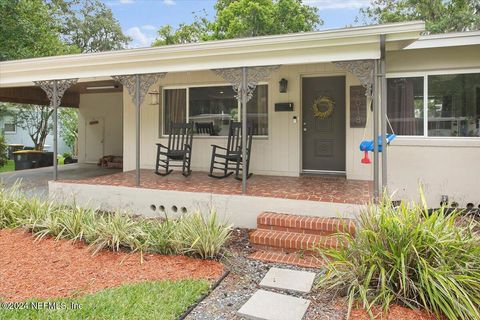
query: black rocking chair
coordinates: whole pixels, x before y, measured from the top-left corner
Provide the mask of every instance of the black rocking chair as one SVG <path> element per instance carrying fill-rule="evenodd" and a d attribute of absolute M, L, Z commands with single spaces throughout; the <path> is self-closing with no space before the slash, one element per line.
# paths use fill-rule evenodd
<path fill-rule="evenodd" d="M 169 167 L 182 167 L 182 173 L 185 177 L 191 174 L 190 168 L 191 164 L 192 142 L 193 138 L 193 123 L 171 123 L 170 127 L 170 131 L 168 139 L 168 147 L 157 142 L 157 156 L 155 173 L 158 175 L 165 176 L 169 174 L 173 171 Z M 177 165 L 170 164 L 171 161 L 178 162 L 182 162 L 182 164 L 175 164 Z M 160 167 L 165 169 L 164 173 L 159 172 Z"/>
<path fill-rule="evenodd" d="M 209 122 L 207 123 L 195 123 L 197 134 L 201 135 L 205 135 L 214 136 L 215 134 L 214 126 L 213 122 Z"/>
<path fill-rule="evenodd" d="M 241 180 L 240 172 L 244 169 L 242 165 L 242 123 L 230 121 L 228 139 L 226 148 L 216 145 L 212 145 L 212 154 L 209 175 L 211 177 L 221 179 L 229 176 L 234 173 L 228 170 L 234 170 L 236 179 Z M 247 179 L 251 177 L 252 173 L 249 173 L 249 168 L 250 156 L 252 141 L 252 130 L 251 126 L 247 126 L 246 168 Z M 218 175 L 214 175 L 214 170 L 220 170 L 224 174 Z"/>

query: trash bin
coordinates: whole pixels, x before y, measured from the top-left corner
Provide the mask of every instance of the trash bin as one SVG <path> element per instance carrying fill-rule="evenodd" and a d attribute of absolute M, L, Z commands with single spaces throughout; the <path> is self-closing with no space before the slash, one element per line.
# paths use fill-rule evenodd
<path fill-rule="evenodd" d="M 16 171 L 40 167 L 40 165 L 42 161 L 42 154 L 45 152 L 34 150 L 20 150 L 22 151 L 17 151 L 13 153 L 15 168 Z"/>
<path fill-rule="evenodd" d="M 40 165 L 38 166 L 43 167 L 53 166 L 53 160 L 54 156 L 53 152 L 47 152 L 43 151 L 41 156 Z"/>
<path fill-rule="evenodd" d="M 13 160 L 13 154 L 14 152 L 22 150 L 24 147 L 24 145 L 20 144 L 8 144 L 7 147 L 7 155 L 9 160 Z"/>

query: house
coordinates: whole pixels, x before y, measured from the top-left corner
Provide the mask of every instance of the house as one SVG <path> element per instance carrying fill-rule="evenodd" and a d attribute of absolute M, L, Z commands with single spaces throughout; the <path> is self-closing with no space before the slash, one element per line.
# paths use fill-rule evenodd
<path fill-rule="evenodd" d="M 6 143 L 10 145 L 21 145 L 27 147 L 34 147 L 34 144 L 27 130 L 19 126 L 15 119 L 15 113 L 18 111 L 11 108 L 9 110 L 12 114 L 0 117 L 0 132 L 4 135 Z M 59 135 L 58 146 L 58 153 L 60 154 L 72 152 L 63 139 Z M 53 136 L 51 132 L 47 137 L 45 141 L 45 150 L 49 151 L 53 151 Z"/>
<path fill-rule="evenodd" d="M 301 214 L 331 216 L 339 214 L 355 215 L 364 202 L 380 196 L 385 187 L 399 199 L 418 199 L 418 186 L 422 184 L 430 207 L 438 207 L 441 201 L 457 202 L 461 207 L 480 203 L 477 183 L 480 179 L 480 31 L 424 36 L 424 22 L 408 22 L 312 32 L 159 47 L 0 62 L 0 101 L 36 100 L 49 101 L 41 89 L 66 93 L 58 104 L 79 107 L 79 162 L 89 163 L 106 154 L 123 155 L 124 173 L 81 182 L 50 181 L 51 191 L 73 192 L 78 201 L 106 207 L 126 206 L 145 214 L 162 211 L 180 212 L 199 206 L 215 206 L 239 226 L 254 226 L 257 213 L 267 210 Z M 254 131 L 251 164 L 252 178 L 241 183 L 231 178 L 217 180 L 207 177 L 213 144 L 226 145 L 226 127 L 229 119 L 246 119 L 253 123 Z M 214 122 L 216 135 L 193 137 L 192 176 L 186 178 L 177 174 L 166 177 L 153 175 L 157 143 L 166 143 L 166 127 L 171 122 Z M 398 135 L 387 148 L 369 154 L 373 164 L 364 164 L 359 146 L 363 140 L 378 140 L 384 144 L 389 131 Z"/>

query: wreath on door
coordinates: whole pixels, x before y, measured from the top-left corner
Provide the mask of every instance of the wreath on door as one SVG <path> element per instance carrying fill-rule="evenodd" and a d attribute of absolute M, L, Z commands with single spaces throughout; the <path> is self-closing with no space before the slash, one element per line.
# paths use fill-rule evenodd
<path fill-rule="evenodd" d="M 314 116 L 320 119 L 326 119 L 330 117 L 333 113 L 334 112 L 335 104 L 334 100 L 330 97 L 326 96 L 322 96 L 318 98 L 315 98 L 313 102 L 312 109 Z"/>

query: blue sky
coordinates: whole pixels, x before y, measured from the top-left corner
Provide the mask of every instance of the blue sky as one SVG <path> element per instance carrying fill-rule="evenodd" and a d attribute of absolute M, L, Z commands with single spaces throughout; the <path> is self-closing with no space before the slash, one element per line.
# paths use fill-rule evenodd
<path fill-rule="evenodd" d="M 103 0 L 112 10 L 115 17 L 119 20 L 124 32 L 133 38 L 133 40 L 129 47 L 144 47 L 149 46 L 156 36 L 156 31 L 161 25 L 170 24 L 175 26 L 183 22 L 190 23 L 193 19 L 193 12 L 198 12 L 205 9 L 211 18 L 214 13 L 215 0 Z M 343 27 L 354 24 L 355 17 L 359 15 L 359 8 L 368 5 L 369 0 L 304 0 L 304 3 L 318 7 L 320 16 L 323 20 L 324 24 L 320 29 L 326 29 Z"/>

